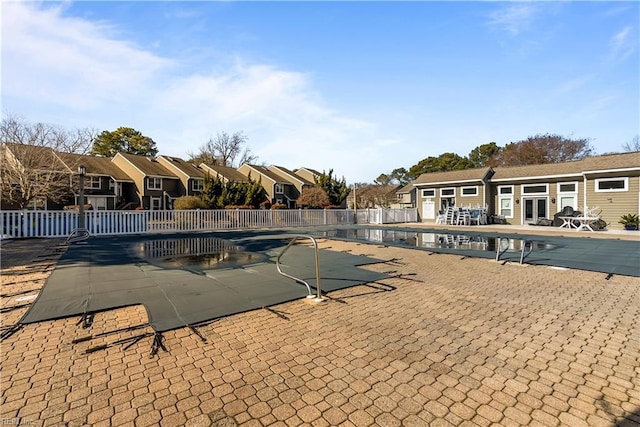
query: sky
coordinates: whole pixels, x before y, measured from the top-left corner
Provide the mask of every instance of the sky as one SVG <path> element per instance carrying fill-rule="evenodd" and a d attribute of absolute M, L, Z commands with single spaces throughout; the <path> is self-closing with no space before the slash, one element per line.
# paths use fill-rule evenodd
<path fill-rule="evenodd" d="M 346 178 L 348 183 L 371 181 L 402 166 L 407 169 L 427 157 L 453 152 L 465 157 L 473 148 L 492 141 L 501 146 L 538 134 L 552 133 L 575 139 L 589 138 L 597 154 L 619 152 L 640 132 L 640 75 L 639 44 L 640 1 L 533 2 L 339 1 L 194 1 L 105 1 L 5 1 L 1 2 L 1 113 L 72 129 L 114 130 L 125 125 L 155 140 L 160 154 L 187 158 L 219 133 L 243 132 L 258 163 L 293 168 L 307 167 Z"/>

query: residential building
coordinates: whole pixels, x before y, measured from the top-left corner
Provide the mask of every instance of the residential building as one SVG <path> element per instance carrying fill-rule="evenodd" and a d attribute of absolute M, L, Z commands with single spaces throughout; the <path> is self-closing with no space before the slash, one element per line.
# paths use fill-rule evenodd
<path fill-rule="evenodd" d="M 134 199 L 143 209 L 156 210 L 172 209 L 174 200 L 182 195 L 180 188 L 181 182 L 179 177 L 160 163 L 158 160 L 149 157 L 124 153 L 118 153 L 113 157 L 112 161 L 129 176 L 134 180 L 135 186 L 135 194 L 126 195 L 128 199 Z"/>
<path fill-rule="evenodd" d="M 301 167 L 303 168 L 296 169 L 292 172 L 299 177 L 304 179 L 309 182 L 315 184 L 315 183 L 322 174 L 316 170 L 306 167 Z"/>
<path fill-rule="evenodd" d="M 272 165 L 268 167 L 268 170 L 272 172 L 282 178 L 290 182 L 294 185 L 296 191 L 292 192 L 291 197 L 296 200 L 299 198 L 302 192 L 306 188 L 310 188 L 315 186 L 314 182 L 308 180 L 288 169 L 281 166 Z"/>
<path fill-rule="evenodd" d="M 293 183 L 273 172 L 266 167 L 257 165 L 252 165 L 247 163 L 240 166 L 238 169 L 243 175 L 259 182 L 266 192 L 269 202 L 273 204 L 283 204 L 288 208 L 295 208 L 297 196 L 299 192 Z"/>
<path fill-rule="evenodd" d="M 218 177 L 224 182 L 247 182 L 250 177 L 243 174 L 237 170 L 231 167 L 219 165 L 208 165 L 202 162 L 199 166 L 205 174 L 210 176 L 213 178 Z M 251 179 L 255 179 L 252 176 Z"/>
<path fill-rule="evenodd" d="M 98 210 L 133 209 L 139 205 L 127 195 L 135 194 L 134 180 L 108 158 L 103 157 L 65 153 L 58 153 L 59 158 L 66 164 L 68 168 L 76 171 L 80 165 L 85 169 L 84 184 L 84 190 L 85 204 L 91 205 L 93 209 Z M 79 205 L 79 187 L 75 184 L 72 189 L 74 196 L 74 204 Z"/>
<path fill-rule="evenodd" d="M 156 158 L 157 161 L 179 178 L 178 190 L 177 190 L 180 195 L 192 196 L 201 194 L 204 187 L 204 178 L 207 172 L 197 165 L 177 157 L 165 156 L 161 155 Z"/>
<path fill-rule="evenodd" d="M 567 206 L 581 212 L 596 208 L 609 228 L 622 228 L 618 221 L 623 214 L 640 212 L 640 152 L 631 152 L 588 157 L 581 160 L 551 164 L 488 168 L 423 174 L 412 183 L 416 191 L 417 206 L 423 222 L 435 222 L 437 212 L 448 205 L 463 206 L 485 205 L 489 212 L 502 218 L 510 223 L 519 225 L 535 223 L 541 218 L 551 218 Z"/>

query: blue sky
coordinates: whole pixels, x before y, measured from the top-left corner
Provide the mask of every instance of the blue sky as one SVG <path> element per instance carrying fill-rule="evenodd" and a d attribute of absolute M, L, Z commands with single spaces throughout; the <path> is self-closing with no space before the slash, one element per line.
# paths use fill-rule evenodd
<path fill-rule="evenodd" d="M 466 156 L 474 147 L 494 140 L 501 146 L 540 133 L 554 133 L 576 138 L 590 138 L 597 153 L 617 152 L 640 131 L 639 3 L 634 1 L 612 2 L 336 2 L 154 2 L 150 1 L 128 2 L 4 2 L 2 7 L 2 110 L 32 122 L 46 122 L 70 128 L 94 128 L 100 131 L 127 125 L 156 140 L 160 153 L 186 158 L 219 132 L 243 131 L 258 161 L 294 169 L 303 166 L 326 171 L 330 169 L 350 182 L 368 182 L 398 167 L 408 168 L 423 158 L 451 151 Z"/>

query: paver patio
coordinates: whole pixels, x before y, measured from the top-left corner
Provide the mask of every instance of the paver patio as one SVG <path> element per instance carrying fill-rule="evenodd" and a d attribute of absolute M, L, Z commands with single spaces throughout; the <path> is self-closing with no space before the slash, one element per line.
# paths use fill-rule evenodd
<path fill-rule="evenodd" d="M 150 359 L 151 336 L 132 343 L 113 344 L 118 340 L 150 331 L 149 327 L 98 337 L 74 344 L 72 340 L 145 323 L 147 315 L 142 307 L 130 307 L 97 314 L 90 329 L 82 329 L 76 317 L 25 326 L 2 342 L 0 418 L 4 424 L 21 422 L 39 426 L 104 426 L 315 425 L 393 426 L 398 425 L 542 425 L 593 426 L 640 425 L 640 279 L 615 275 L 607 281 L 604 274 L 536 266 L 523 266 L 406 249 L 324 240 L 321 247 L 401 261 L 366 267 L 405 276 L 331 293 L 328 302 L 317 305 L 299 301 L 224 318 L 198 328 L 206 342 L 187 328 L 164 333 L 167 350 Z M 16 305 L 17 293 L 42 286 L 49 271 L 57 240 L 8 242 L 2 246 L 2 307 Z M 3 313 L 2 326 L 14 323 L 24 311 L 20 309 Z M 86 354 L 104 343 L 107 348 Z"/>

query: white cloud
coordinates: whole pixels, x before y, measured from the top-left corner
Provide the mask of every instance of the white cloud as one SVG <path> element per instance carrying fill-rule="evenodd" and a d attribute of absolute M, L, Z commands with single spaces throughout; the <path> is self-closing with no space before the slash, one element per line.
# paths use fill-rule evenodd
<path fill-rule="evenodd" d="M 616 59 L 623 60 L 631 56 L 635 51 L 637 47 L 637 34 L 634 34 L 633 27 L 627 26 L 615 34 L 611 39 L 610 43 L 612 50 L 612 56 Z"/>
<path fill-rule="evenodd" d="M 325 105 L 320 94 L 314 92 L 312 76 L 263 64 L 246 63 L 240 58 L 228 68 L 196 68 L 186 76 L 178 61 L 149 52 L 119 37 L 118 28 L 112 24 L 66 17 L 63 8 L 26 3 L 3 4 L 3 108 L 28 120 L 52 122 L 71 128 L 93 127 L 102 130 L 125 126 L 134 127 L 157 142 L 160 153 L 185 157 L 218 132 L 244 131 L 249 138 L 249 146 L 262 162 L 294 168 L 305 166 L 321 170 L 333 169 L 338 176 L 345 175 L 348 181 L 370 181 L 381 172 L 399 166 L 388 161 L 384 151 L 390 149 L 374 124 L 345 115 Z"/>
<path fill-rule="evenodd" d="M 499 30 L 508 32 L 515 37 L 529 28 L 538 12 L 538 8 L 532 4 L 514 3 L 516 4 L 511 3 L 507 6 L 499 9 L 489 15 L 489 25 Z"/>

